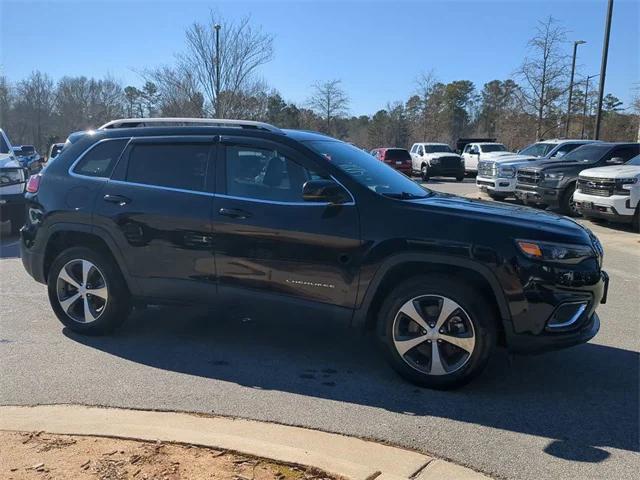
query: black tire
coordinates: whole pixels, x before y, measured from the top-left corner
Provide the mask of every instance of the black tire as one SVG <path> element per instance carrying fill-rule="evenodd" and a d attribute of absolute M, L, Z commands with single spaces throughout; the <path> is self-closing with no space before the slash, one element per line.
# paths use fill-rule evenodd
<path fill-rule="evenodd" d="M 636 207 L 636 211 L 634 217 L 632 221 L 632 227 L 634 232 L 640 233 L 640 204 Z"/>
<path fill-rule="evenodd" d="M 572 184 L 566 187 L 561 196 L 560 201 L 560 211 L 565 215 L 573 217 L 579 216 L 579 213 L 575 206 L 573 199 L 573 195 L 575 191 L 576 185 Z"/>
<path fill-rule="evenodd" d="M 429 181 L 430 177 L 429 178 L 428 166 L 425 164 L 423 164 L 421 168 L 421 172 L 420 173 L 421 179 L 425 182 Z"/>
<path fill-rule="evenodd" d="M 464 177 L 464 173 L 463 175 L 459 175 L 455 177 L 455 178 L 457 182 L 461 182 L 464 181 L 465 175 Z"/>
<path fill-rule="evenodd" d="M 496 343 L 496 329 L 497 319 L 493 309 L 481 294 L 452 277 L 444 275 L 425 275 L 408 279 L 396 287 L 386 298 L 379 313 L 380 339 L 389 362 L 394 369 L 407 380 L 421 386 L 438 389 L 451 389 L 465 384 L 481 373 L 492 353 Z M 401 322 L 408 322 L 400 310 L 404 305 L 416 305 L 411 301 L 417 297 L 422 302 L 440 301 L 440 310 L 445 301 L 457 303 L 460 309 L 452 310 L 440 329 L 440 333 L 450 323 L 461 318 L 467 323 L 467 333 L 472 332 L 475 336 L 475 341 L 470 354 L 444 341 L 444 348 L 454 355 L 462 355 L 464 362 L 454 369 L 445 360 L 442 374 L 430 374 L 433 370 L 433 364 L 429 357 L 429 372 L 422 371 L 417 366 L 419 362 L 412 364 L 411 356 L 424 357 L 424 348 L 433 353 L 432 347 L 440 353 L 439 347 L 423 342 L 409 349 L 401 356 L 394 339 Z M 412 327 L 419 329 L 418 324 L 409 320 Z M 419 337 L 426 335 L 424 329 L 420 334 L 413 332 Z"/>
<path fill-rule="evenodd" d="M 48 278 L 48 294 L 50 303 L 56 315 L 63 325 L 75 332 L 88 335 L 103 335 L 111 332 L 122 324 L 127 318 L 131 310 L 130 295 L 123 277 L 117 265 L 110 256 L 100 251 L 84 247 L 72 247 L 59 254 L 54 261 L 49 271 Z M 70 290 L 69 299 L 74 295 L 74 287 L 67 288 L 67 283 L 58 279 L 63 267 L 83 261 L 90 262 L 94 267 L 87 276 L 98 276 L 102 281 L 99 286 L 106 286 L 107 299 L 102 307 L 92 310 L 90 314 L 97 313 L 95 320 L 84 323 L 76 319 L 69 313 L 62 308 L 59 292 Z M 75 309 L 84 306 L 84 297 L 80 297 L 75 304 Z M 83 286 L 89 285 L 88 279 Z M 75 293 L 80 292 L 76 288 Z"/>
<path fill-rule="evenodd" d="M 499 201 L 503 201 L 509 196 L 507 195 L 494 193 L 489 191 L 488 194 L 488 196 L 494 200 Z"/>

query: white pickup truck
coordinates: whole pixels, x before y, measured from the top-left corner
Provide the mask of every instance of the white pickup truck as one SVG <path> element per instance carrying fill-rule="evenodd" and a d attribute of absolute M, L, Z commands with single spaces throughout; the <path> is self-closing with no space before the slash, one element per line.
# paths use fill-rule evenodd
<path fill-rule="evenodd" d="M 443 143 L 423 142 L 414 143 L 410 151 L 412 162 L 412 169 L 414 174 L 419 174 L 424 182 L 435 176 L 452 177 L 459 181 L 464 180 L 464 164 L 460 156 L 453 151 L 448 144 Z"/>
<path fill-rule="evenodd" d="M 588 169 L 580 172 L 576 189 L 573 196 L 576 208 L 585 218 L 594 217 L 622 223 L 632 223 L 634 230 L 640 233 L 640 154 L 622 165 L 617 165 Z"/>
<path fill-rule="evenodd" d="M 462 155 L 465 167 L 465 172 L 468 174 L 476 174 L 478 170 L 478 163 L 483 160 L 494 159 L 506 155 L 513 155 L 513 152 L 509 152 L 504 144 L 489 142 L 480 142 L 478 143 L 470 143 L 465 146 Z"/>
<path fill-rule="evenodd" d="M 14 233 L 24 224 L 25 204 L 24 196 L 26 179 L 27 179 L 26 171 L 15 156 L 10 142 L 3 130 L 0 128 L 0 225 L 9 219 L 11 231 Z"/>

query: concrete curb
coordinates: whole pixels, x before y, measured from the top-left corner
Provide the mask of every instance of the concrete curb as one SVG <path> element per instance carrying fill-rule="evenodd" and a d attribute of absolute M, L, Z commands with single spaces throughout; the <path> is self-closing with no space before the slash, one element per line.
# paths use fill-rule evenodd
<path fill-rule="evenodd" d="M 71 434 L 190 444 L 234 451 L 287 463 L 313 467 L 353 480 L 398 480 L 402 479 L 423 480 L 488 480 L 486 476 L 469 469 L 415 452 L 346 436 L 302 428 L 248 420 L 206 416 L 185 413 L 146 411 L 67 405 L 29 407 L 13 406 L 0 406 L 0 430 L 15 431 L 41 431 L 58 434 Z"/>

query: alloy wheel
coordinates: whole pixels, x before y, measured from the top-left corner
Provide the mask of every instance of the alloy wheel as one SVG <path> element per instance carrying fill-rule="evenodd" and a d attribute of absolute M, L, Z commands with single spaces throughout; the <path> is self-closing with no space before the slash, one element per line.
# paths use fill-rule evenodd
<path fill-rule="evenodd" d="M 429 375 L 447 375 L 456 372 L 467 364 L 476 346 L 476 336 L 472 321 L 466 311 L 455 300 L 439 295 L 424 295 L 408 300 L 398 311 L 394 320 L 392 332 L 395 349 L 405 363 L 421 373 Z"/>
<path fill-rule="evenodd" d="M 105 312 L 109 296 L 106 281 L 101 271 L 90 261 L 83 259 L 75 259 L 66 263 L 58 274 L 56 288 L 59 305 L 69 318 L 80 323 L 90 323 L 95 321 Z"/>

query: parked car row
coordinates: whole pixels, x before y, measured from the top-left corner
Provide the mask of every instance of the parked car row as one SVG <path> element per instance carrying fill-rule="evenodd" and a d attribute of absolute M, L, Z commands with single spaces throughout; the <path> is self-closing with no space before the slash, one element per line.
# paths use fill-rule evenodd
<path fill-rule="evenodd" d="M 554 208 L 566 215 L 574 216 L 582 214 L 586 217 L 601 218 L 619 222 L 634 223 L 638 230 L 639 202 L 638 184 L 640 175 L 636 160 L 630 161 L 640 153 L 640 143 L 614 143 L 586 140 L 549 140 L 531 145 L 517 154 L 481 161 L 476 181 L 477 187 L 495 199 L 503 199 L 512 196 L 526 204 L 543 208 Z"/>
<path fill-rule="evenodd" d="M 11 231 L 15 233 L 24 222 L 25 200 L 24 196 L 25 188 L 25 184 L 28 177 L 28 172 L 16 155 L 13 147 L 4 131 L 0 128 L 0 224 L 9 220 Z"/>

